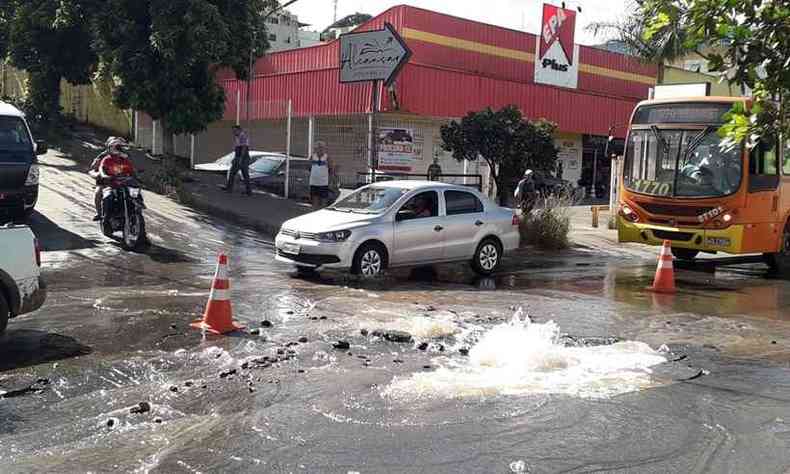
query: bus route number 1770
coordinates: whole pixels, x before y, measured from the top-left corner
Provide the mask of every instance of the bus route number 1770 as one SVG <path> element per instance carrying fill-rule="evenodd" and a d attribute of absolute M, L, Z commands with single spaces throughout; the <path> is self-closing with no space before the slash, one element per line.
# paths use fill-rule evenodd
<path fill-rule="evenodd" d="M 633 183 L 633 190 L 637 192 L 658 196 L 669 196 L 672 191 L 672 183 L 664 183 L 647 180 L 635 180 Z"/>

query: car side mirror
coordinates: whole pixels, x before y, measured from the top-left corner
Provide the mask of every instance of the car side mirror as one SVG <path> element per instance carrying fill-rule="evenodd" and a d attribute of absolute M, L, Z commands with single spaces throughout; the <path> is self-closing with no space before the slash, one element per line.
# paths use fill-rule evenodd
<path fill-rule="evenodd" d="M 40 156 L 46 154 L 48 151 L 48 147 L 45 141 L 41 140 L 36 140 L 36 155 Z"/>
<path fill-rule="evenodd" d="M 413 211 L 409 210 L 400 210 L 396 215 L 396 222 L 399 222 L 407 220 L 414 218 L 415 214 Z"/>

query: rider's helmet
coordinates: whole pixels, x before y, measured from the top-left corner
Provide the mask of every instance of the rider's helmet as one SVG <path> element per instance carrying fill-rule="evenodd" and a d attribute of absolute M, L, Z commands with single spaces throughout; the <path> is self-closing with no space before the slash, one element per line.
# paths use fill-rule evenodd
<path fill-rule="evenodd" d="M 106 145 L 109 152 L 115 154 L 123 154 L 128 144 L 123 138 L 114 137 L 110 137 L 107 142 Z"/>

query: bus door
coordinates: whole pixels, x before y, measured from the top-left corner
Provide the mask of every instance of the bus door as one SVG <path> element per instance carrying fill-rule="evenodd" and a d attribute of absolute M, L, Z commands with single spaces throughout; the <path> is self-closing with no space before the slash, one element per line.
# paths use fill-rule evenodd
<path fill-rule="evenodd" d="M 751 151 L 749 157 L 749 173 L 747 202 L 743 212 L 743 220 L 753 225 L 753 230 L 745 240 L 744 246 L 756 251 L 764 251 L 772 248 L 783 230 L 784 225 L 774 226 L 780 219 L 780 208 L 785 204 L 784 200 L 789 199 L 790 189 L 783 197 L 779 187 L 780 181 L 778 148 L 776 143 L 762 142 Z"/>

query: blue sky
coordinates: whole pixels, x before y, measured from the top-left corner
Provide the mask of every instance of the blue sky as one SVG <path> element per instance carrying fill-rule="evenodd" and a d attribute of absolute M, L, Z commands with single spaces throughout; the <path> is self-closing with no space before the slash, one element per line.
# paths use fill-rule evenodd
<path fill-rule="evenodd" d="M 339 0 L 338 15 L 342 17 L 350 13 L 361 12 L 376 15 L 395 5 L 408 4 L 453 15 L 524 31 L 535 33 L 539 32 L 543 0 Z M 583 12 L 578 16 L 577 43 L 590 44 L 603 42 L 602 38 L 595 38 L 583 29 L 590 22 L 616 19 L 623 15 L 630 0 L 577 0 L 565 2 L 570 7 L 582 6 Z M 300 0 L 288 9 L 299 16 L 300 21 L 312 24 L 314 29 L 322 30 L 332 22 L 333 9 L 331 0 Z M 549 0 L 549 2 L 559 5 L 559 0 Z"/>

